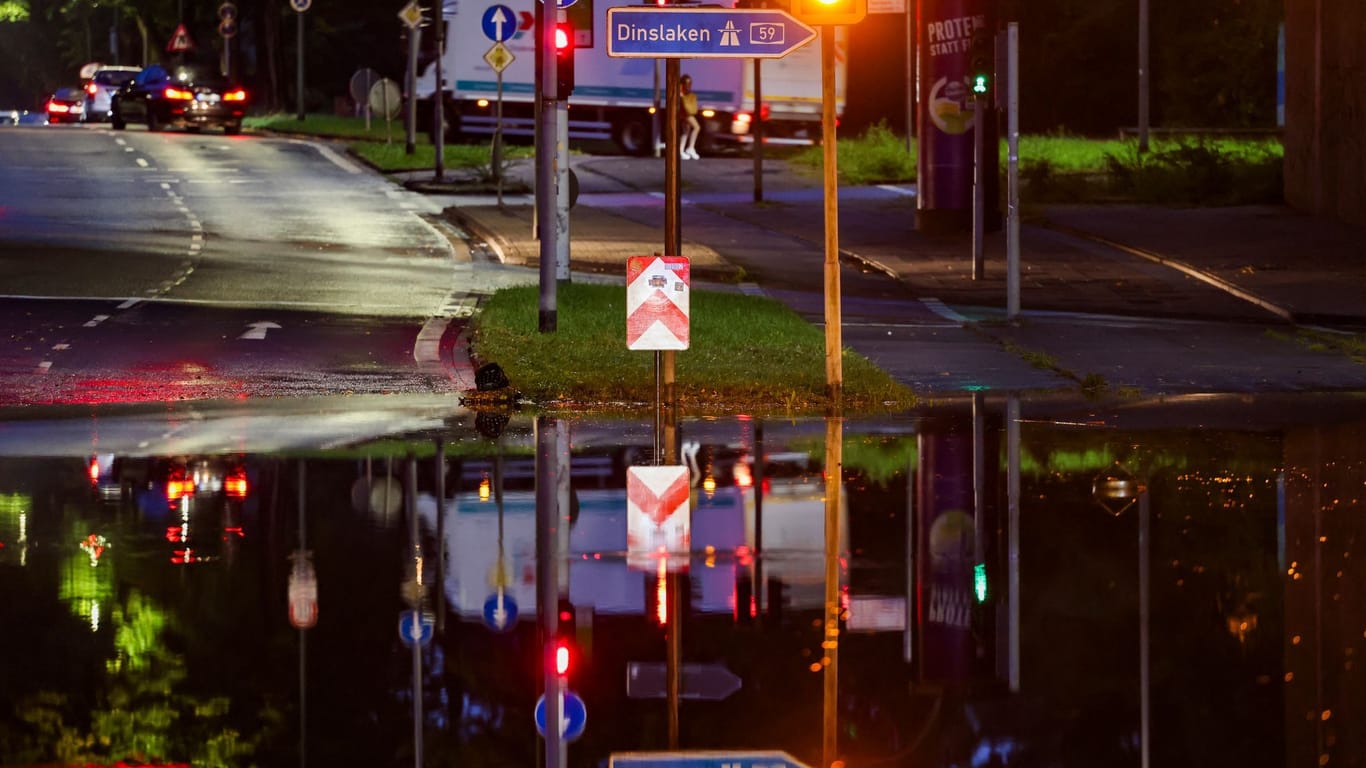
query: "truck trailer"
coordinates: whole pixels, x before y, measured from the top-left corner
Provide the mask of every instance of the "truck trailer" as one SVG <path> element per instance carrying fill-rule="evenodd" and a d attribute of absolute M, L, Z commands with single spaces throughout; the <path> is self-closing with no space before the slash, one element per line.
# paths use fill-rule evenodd
<path fill-rule="evenodd" d="M 703 130 L 697 145 L 700 152 L 716 152 L 753 143 L 753 120 L 763 118 L 766 144 L 819 142 L 821 109 L 820 37 L 780 59 L 763 59 L 759 69 L 762 99 L 759 111 L 755 109 L 755 60 L 738 58 L 683 58 L 680 72 L 691 76 L 698 101 Z M 502 71 L 502 131 L 504 138 L 534 135 L 535 0 L 462 0 L 445 4 L 445 49 L 442 61 L 447 137 L 451 140 L 491 139 L 496 127 L 497 73 L 486 57 L 495 44 L 486 33 L 482 22 L 485 12 L 496 3 L 512 8 L 517 30 L 503 45 L 514 59 Z M 663 59 L 609 58 L 604 38 L 609 0 L 599 0 L 579 13 L 592 19 L 592 34 L 575 33 L 580 42 L 589 41 L 593 46 L 575 49 L 575 87 L 569 100 L 568 125 L 570 139 L 614 141 L 625 154 L 651 154 L 661 136 L 665 86 Z M 436 85 L 434 60 L 421 67 L 416 86 L 420 125 L 431 126 Z M 844 27 L 836 27 L 836 114 L 843 113 L 846 48 Z"/>

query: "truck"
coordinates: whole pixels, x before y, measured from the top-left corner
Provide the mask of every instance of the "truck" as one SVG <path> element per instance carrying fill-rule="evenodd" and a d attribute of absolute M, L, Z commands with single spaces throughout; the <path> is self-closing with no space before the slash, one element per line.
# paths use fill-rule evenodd
<path fill-rule="evenodd" d="M 752 144 L 755 116 L 764 120 L 765 143 L 809 144 L 819 142 L 821 112 L 820 37 L 780 59 L 765 59 L 758 66 L 763 103 L 755 110 L 755 59 L 738 58 L 695 58 L 681 60 L 681 73 L 691 75 L 703 129 L 697 145 L 700 152 L 716 152 Z M 441 64 L 445 90 L 444 109 L 447 138 L 454 141 L 492 138 L 497 122 L 498 75 L 490 60 L 495 43 L 485 32 L 483 18 L 489 8 L 498 3 L 512 9 L 517 29 L 503 45 L 513 58 L 502 70 L 502 136 L 527 137 L 534 135 L 535 0 L 464 0 L 444 3 L 445 49 Z M 575 21 L 575 86 L 568 103 L 568 126 L 570 139 L 614 141 L 625 154 L 646 155 L 659 148 L 665 87 L 663 59 L 609 58 L 604 41 L 609 0 L 578 0 L 563 12 Z M 435 60 L 421 64 L 415 87 L 420 125 L 430 126 L 436 89 Z M 846 47 L 844 27 L 821 27 L 836 31 L 836 114 L 843 114 Z"/>

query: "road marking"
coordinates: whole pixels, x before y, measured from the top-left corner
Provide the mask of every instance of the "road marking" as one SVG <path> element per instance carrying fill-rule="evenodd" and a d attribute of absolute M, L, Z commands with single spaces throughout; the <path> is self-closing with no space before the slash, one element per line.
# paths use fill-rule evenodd
<path fill-rule="evenodd" d="M 37 366 L 36 373 L 43 374 L 49 373 L 50 369 L 53 364 L 51 361 L 43 361 Z"/>
<path fill-rule="evenodd" d="M 324 157 L 345 171 L 351 174 L 359 174 L 364 172 L 363 169 L 343 157 L 330 148 L 324 145 L 306 141 L 291 139 L 291 143 L 301 144 L 313 147 Z"/>
<path fill-rule="evenodd" d="M 137 158 L 136 162 L 140 167 L 145 168 L 149 167 L 149 164 L 146 159 L 142 158 Z"/>
<path fill-rule="evenodd" d="M 125 152 L 133 152 L 136 150 L 130 146 L 125 146 L 124 149 Z"/>
<path fill-rule="evenodd" d="M 125 140 L 122 138 L 115 138 L 115 143 L 121 146 L 125 146 L 126 144 Z"/>
<path fill-rule="evenodd" d="M 440 341 L 446 329 L 450 322 L 450 318 L 440 317 L 432 317 L 425 322 L 417 337 L 413 351 L 413 355 L 416 362 L 440 362 Z"/>
<path fill-rule="evenodd" d="M 741 283 L 738 287 L 740 291 L 743 295 L 761 297 L 766 297 L 767 293 L 762 287 L 755 283 Z"/>
<path fill-rule="evenodd" d="M 269 330 L 282 328 L 283 327 L 271 321 L 259 321 L 248 324 L 248 330 L 241 334 L 237 339 L 264 340 Z"/>
<path fill-rule="evenodd" d="M 70 345 L 65 343 L 60 343 L 53 346 L 52 349 L 55 351 L 60 351 L 64 350 L 69 349 Z"/>
<path fill-rule="evenodd" d="M 901 322 L 897 323 L 879 322 L 854 322 L 844 321 L 841 326 L 849 328 L 885 328 L 889 329 L 910 328 L 956 328 L 962 325 L 957 322 Z"/>
<path fill-rule="evenodd" d="M 895 185 L 885 184 L 887 185 L 877 185 L 877 188 L 894 193 L 901 196 L 915 196 L 917 191 L 913 188 L 908 188 Z"/>
<path fill-rule="evenodd" d="M 107 315 L 95 315 L 92 319 L 84 323 L 84 327 L 95 327 L 110 317 Z"/>
<path fill-rule="evenodd" d="M 920 301 L 925 307 L 935 314 L 953 322 L 961 324 L 970 322 L 969 318 L 962 315 L 953 310 L 937 299 L 933 298 L 925 298 Z"/>
<path fill-rule="evenodd" d="M 122 310 L 131 308 L 141 302 L 141 299 L 133 298 L 129 298 L 117 306 L 117 309 Z"/>
<path fill-rule="evenodd" d="M 171 185 L 166 182 L 160 182 L 160 185 L 163 190 L 171 191 Z"/>

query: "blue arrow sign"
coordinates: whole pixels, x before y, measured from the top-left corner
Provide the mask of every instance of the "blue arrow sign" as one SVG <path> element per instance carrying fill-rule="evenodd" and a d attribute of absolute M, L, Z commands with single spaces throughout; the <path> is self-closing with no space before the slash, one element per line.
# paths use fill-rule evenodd
<path fill-rule="evenodd" d="M 501 589 L 486 600 L 483 607 L 483 616 L 485 624 L 491 629 L 501 632 L 511 628 L 516 624 L 519 610 L 517 604 L 511 595 L 507 594 Z"/>
<path fill-rule="evenodd" d="M 607 18 L 607 53 L 612 57 L 667 58 L 780 58 L 816 38 L 816 30 L 779 9 L 674 8 L 631 7 L 609 7 Z"/>
<path fill-rule="evenodd" d="M 403 643 L 410 647 L 415 644 L 419 644 L 424 647 L 429 643 L 433 634 L 434 618 L 430 613 L 411 610 L 399 613 L 398 632 Z"/>
<path fill-rule="evenodd" d="M 563 706 L 562 737 L 567 742 L 572 741 L 581 736 L 585 728 L 587 715 L 586 706 L 581 698 L 572 691 L 566 691 L 563 695 Z M 543 738 L 545 735 L 547 718 L 545 694 L 538 699 L 534 712 L 534 718 L 538 732 Z"/>
<path fill-rule="evenodd" d="M 636 752 L 612 753 L 609 759 L 609 768 L 810 768 L 785 752 L 781 751 L 699 751 L 660 752 Z"/>
<path fill-rule="evenodd" d="M 491 6 L 484 12 L 481 22 L 484 35 L 494 42 L 503 42 L 511 38 L 516 33 L 518 26 L 518 15 L 507 5 L 496 4 Z"/>

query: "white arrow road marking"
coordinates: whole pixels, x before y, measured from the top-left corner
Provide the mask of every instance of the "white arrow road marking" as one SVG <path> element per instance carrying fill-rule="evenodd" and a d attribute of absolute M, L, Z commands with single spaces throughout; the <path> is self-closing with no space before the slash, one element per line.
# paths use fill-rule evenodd
<path fill-rule="evenodd" d="M 238 339 L 248 339 L 261 340 L 265 339 L 268 330 L 281 328 L 283 327 L 271 321 L 259 321 L 247 325 L 249 329 L 239 336 Z"/>

